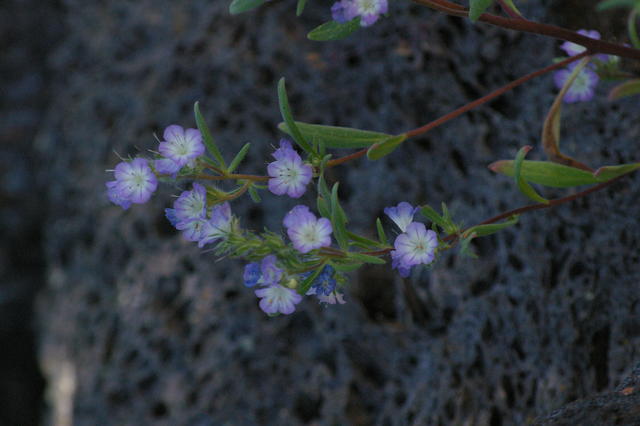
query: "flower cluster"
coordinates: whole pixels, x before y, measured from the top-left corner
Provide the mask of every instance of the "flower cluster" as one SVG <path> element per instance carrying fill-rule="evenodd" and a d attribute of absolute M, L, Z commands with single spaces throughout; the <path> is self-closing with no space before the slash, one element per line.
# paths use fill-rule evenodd
<path fill-rule="evenodd" d="M 206 188 L 198 183 L 194 183 L 192 190 L 182 192 L 175 202 L 173 208 L 169 208 L 165 209 L 165 215 L 172 225 L 182 232 L 185 238 L 190 241 L 198 242 L 198 246 L 201 247 L 227 237 L 232 230 L 232 225 L 233 221 L 229 203 L 227 202 L 213 206 L 208 216 Z"/>
<path fill-rule="evenodd" d="M 106 183 L 108 197 L 110 201 L 126 210 L 134 203 L 139 204 L 146 203 L 157 188 L 158 181 L 156 175 L 150 166 L 150 160 L 137 157 L 131 161 L 122 161 L 114 169 L 115 180 Z M 177 125 L 169 125 L 164 132 L 164 141 L 160 142 L 159 149 L 161 157 L 152 161 L 153 167 L 158 174 L 165 175 L 170 175 L 175 178 L 180 169 L 185 166 L 194 167 L 196 159 L 203 154 L 205 149 L 200 131 L 193 129 L 185 129 Z"/>
<path fill-rule="evenodd" d="M 424 224 L 419 222 L 413 222 L 413 217 L 417 209 L 405 202 L 401 202 L 395 207 L 386 208 L 385 213 L 399 227 L 402 232 L 396 239 L 394 243 L 395 250 L 391 250 L 392 264 L 392 268 L 397 269 L 402 277 L 408 277 L 412 267 L 421 264 L 427 265 L 433 262 L 438 244 L 437 234 L 431 230 L 427 230 Z"/>
<path fill-rule="evenodd" d="M 282 195 L 286 194 L 293 198 L 298 198 L 302 196 L 312 178 L 313 170 L 311 166 L 303 162 L 300 156 L 293 148 L 289 141 L 282 139 L 280 142 L 280 147 L 272 154 L 276 161 L 272 162 L 268 165 L 268 174 L 270 178 L 268 182 L 268 187 L 271 192 L 277 195 Z"/>
<path fill-rule="evenodd" d="M 361 18 L 360 22 L 361 26 L 366 27 L 374 24 L 379 18 L 379 16 L 388 12 L 388 0 L 342 0 L 335 3 L 334 4 L 331 9 L 333 19 L 337 22 L 342 23 L 349 21 L 357 17 Z"/>
<path fill-rule="evenodd" d="M 311 286 L 305 295 L 315 295 L 321 304 L 342 304 L 346 303 L 342 294 L 336 290 L 337 281 L 334 277 L 335 272 L 334 268 L 329 265 L 325 265 L 319 275 L 314 279 Z M 300 275 L 302 279 L 308 278 L 313 272 L 307 272 Z"/>

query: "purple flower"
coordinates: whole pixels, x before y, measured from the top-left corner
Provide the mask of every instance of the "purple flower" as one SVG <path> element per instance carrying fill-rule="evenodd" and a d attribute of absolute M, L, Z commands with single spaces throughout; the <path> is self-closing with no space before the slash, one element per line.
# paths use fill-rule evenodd
<path fill-rule="evenodd" d="M 107 191 L 107 195 L 110 201 L 126 210 L 131 206 L 131 202 L 127 199 L 122 197 L 120 193 L 117 189 L 117 181 L 110 181 L 106 183 Z"/>
<path fill-rule="evenodd" d="M 183 235 L 188 241 L 192 241 L 194 242 L 199 241 L 203 238 L 204 234 L 204 228 L 207 221 L 203 218 L 199 218 L 195 219 L 185 220 L 179 222 L 175 225 L 176 229 L 181 230 Z"/>
<path fill-rule="evenodd" d="M 325 218 L 317 219 L 314 214 L 309 211 L 308 207 L 302 205 L 298 205 L 291 210 L 284 218 L 283 223 L 287 229 L 287 233 L 295 248 L 302 253 L 306 253 L 314 249 L 331 245 L 331 240 L 332 227 L 329 220 Z"/>
<path fill-rule="evenodd" d="M 314 289 L 314 293 L 318 295 L 324 295 L 329 296 L 335 289 L 336 285 L 336 281 L 333 277 L 335 271 L 334 268 L 329 265 L 326 265 L 321 272 L 312 283 L 312 288 Z"/>
<path fill-rule="evenodd" d="M 193 189 L 189 191 L 183 191 L 176 201 L 174 203 L 175 217 L 178 223 L 190 221 L 196 219 L 206 219 L 206 189 L 201 184 L 195 183 L 193 185 Z"/>
<path fill-rule="evenodd" d="M 160 153 L 165 157 L 174 161 L 180 167 L 184 166 L 192 160 L 198 157 L 204 153 L 205 149 L 200 131 L 196 129 L 185 129 L 178 125 L 171 125 L 164 130 L 164 141 L 160 143 L 159 148 Z"/>
<path fill-rule="evenodd" d="M 244 282 L 245 287 L 251 287 L 255 286 L 258 282 L 261 276 L 261 269 L 260 264 L 256 262 L 253 262 L 246 265 L 243 276 Z"/>
<path fill-rule="evenodd" d="M 181 168 L 181 165 L 169 158 L 163 158 L 155 160 L 154 164 L 155 168 L 158 173 L 166 175 L 170 175 L 175 178 L 178 172 Z"/>
<path fill-rule="evenodd" d="M 123 206 L 126 205 L 126 201 L 139 204 L 147 202 L 157 187 L 157 179 L 148 164 L 147 160 L 139 157 L 129 162 L 123 161 L 116 166 L 114 173 L 116 179 L 115 184 L 112 183 L 108 184 L 108 194 L 111 200 L 120 200 L 116 204 Z"/>
<path fill-rule="evenodd" d="M 292 314 L 295 310 L 295 305 L 299 303 L 302 299 L 302 296 L 292 289 L 283 286 L 279 284 L 275 284 L 268 287 L 256 290 L 255 293 L 261 299 L 259 303 L 260 308 L 267 314 L 275 314 L 279 313 L 286 314 Z"/>
<path fill-rule="evenodd" d="M 435 250 L 438 245 L 437 234 L 431 230 L 426 230 L 424 223 L 414 222 L 408 226 L 406 232 L 399 235 L 396 239 L 394 243 L 395 250 L 391 252 L 392 260 L 392 267 L 397 268 L 402 276 L 408 276 L 411 267 L 420 264 L 429 264 L 434 260 Z"/>
<path fill-rule="evenodd" d="M 345 15 L 346 10 L 349 0 L 344 0 L 334 3 L 331 10 L 333 20 L 339 23 L 346 23 L 348 20 Z"/>
<path fill-rule="evenodd" d="M 281 139 L 279 148 L 272 154 L 276 160 L 268 165 L 268 174 L 271 178 L 268 182 L 269 191 L 277 195 L 281 195 L 286 194 L 293 198 L 298 198 L 304 194 L 307 184 L 311 181 L 312 175 L 312 169 L 310 165 L 303 163 L 301 158 L 297 152 L 292 148 L 290 142 Z"/>
<path fill-rule="evenodd" d="M 202 237 L 198 243 L 199 248 L 204 246 L 204 245 L 212 243 L 220 239 L 226 238 L 231 231 L 232 221 L 231 211 L 229 203 L 225 201 L 225 203 L 214 206 L 211 213 L 211 218 L 207 221 L 205 223 L 202 230 Z"/>
<path fill-rule="evenodd" d="M 566 103 L 584 102 L 592 99 L 595 93 L 595 89 L 599 81 L 598 75 L 592 70 L 585 67 L 578 74 L 566 93 L 563 100 Z M 576 65 L 572 64 L 568 68 L 557 71 L 554 74 L 554 81 L 557 88 L 561 89 L 565 84 Z"/>
<path fill-rule="evenodd" d="M 413 217 L 418 209 L 417 207 L 415 208 L 406 202 L 401 202 L 395 207 L 388 207 L 384 209 L 384 213 L 391 219 L 395 222 L 402 232 L 406 232 L 407 226 L 413 222 Z"/>
<path fill-rule="evenodd" d="M 165 211 L 165 217 L 168 219 L 172 226 L 176 226 L 178 222 L 176 215 L 175 209 L 171 208 L 166 208 Z"/>
<path fill-rule="evenodd" d="M 372 25 L 376 22 L 381 14 L 387 13 L 388 9 L 388 0 L 343 0 L 343 15 L 345 20 L 349 21 L 358 16 L 362 17 L 360 23 L 363 28 Z"/>
<path fill-rule="evenodd" d="M 275 255 L 269 255 L 264 258 L 261 263 L 261 277 L 259 283 L 266 286 L 277 285 L 282 277 L 283 270 L 276 266 L 277 259 Z"/>

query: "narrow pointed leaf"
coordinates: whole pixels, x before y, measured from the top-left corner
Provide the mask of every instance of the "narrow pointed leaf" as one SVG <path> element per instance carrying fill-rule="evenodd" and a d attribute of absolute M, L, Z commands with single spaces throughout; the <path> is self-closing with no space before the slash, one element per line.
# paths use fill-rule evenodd
<path fill-rule="evenodd" d="M 296 9 L 296 14 L 297 16 L 301 16 L 305 8 L 307 1 L 308 0 L 298 0 L 298 1 Z"/>
<path fill-rule="evenodd" d="M 523 194 L 532 200 L 541 203 L 549 204 L 549 201 L 538 194 L 533 188 L 522 176 L 521 171 L 522 163 L 527 153 L 531 150 L 531 146 L 525 146 L 519 150 L 516 156 L 514 167 L 514 178 L 519 189 Z"/>
<path fill-rule="evenodd" d="M 355 270 L 361 267 L 362 263 L 361 262 L 351 263 L 339 263 L 333 262 L 331 263 L 335 270 L 339 272 L 350 272 Z"/>
<path fill-rule="evenodd" d="M 362 148 L 369 147 L 376 143 L 386 140 L 395 136 L 388 134 L 351 128 L 311 124 L 300 122 L 294 122 L 298 130 L 307 140 L 316 140 L 320 143 L 324 143 L 327 148 Z M 287 122 L 278 124 L 280 130 L 292 136 L 293 132 Z"/>
<path fill-rule="evenodd" d="M 619 7 L 633 7 L 639 4 L 637 0 L 608 0 L 602 2 L 598 4 L 596 10 L 600 11 L 612 8 Z"/>
<path fill-rule="evenodd" d="M 617 177 L 634 171 L 640 169 L 640 163 L 632 163 L 628 164 L 613 166 L 605 166 L 598 169 L 593 175 L 600 181 L 606 181 Z"/>
<path fill-rule="evenodd" d="M 307 36 L 309 40 L 318 41 L 329 41 L 342 39 L 347 37 L 356 31 L 360 28 L 360 18 L 358 17 L 350 21 L 343 23 L 339 23 L 335 21 L 331 21 L 324 23 L 310 31 Z"/>
<path fill-rule="evenodd" d="M 324 197 L 320 196 L 318 196 L 317 201 L 317 208 L 321 216 L 326 218 L 331 219 L 331 213 L 328 202 L 327 201 Z"/>
<path fill-rule="evenodd" d="M 234 15 L 246 12 L 256 8 L 262 5 L 267 0 L 233 0 L 229 7 L 229 12 Z"/>
<path fill-rule="evenodd" d="M 460 254 L 466 256 L 470 257 L 475 259 L 478 258 L 477 254 L 470 248 L 470 244 L 472 240 L 476 237 L 476 233 L 471 233 L 461 239 L 460 244 Z"/>
<path fill-rule="evenodd" d="M 560 131 L 562 104 L 564 98 L 567 92 L 581 71 L 589 63 L 589 58 L 583 58 L 573 70 L 562 88 L 556 97 L 548 113 L 544 123 L 541 137 L 544 150 L 549 160 L 558 163 L 588 171 L 592 171 L 588 166 L 564 154 L 560 150 Z"/>
<path fill-rule="evenodd" d="M 385 264 L 386 262 L 385 260 L 378 257 L 355 252 L 351 252 L 349 253 L 348 254 L 349 258 L 357 260 L 365 263 L 376 264 Z"/>
<path fill-rule="evenodd" d="M 380 218 L 376 218 L 376 225 L 377 229 L 378 237 L 379 240 L 382 245 L 388 245 L 388 240 L 387 238 L 383 227 Z"/>
<path fill-rule="evenodd" d="M 383 141 L 376 143 L 369 148 L 367 152 L 367 157 L 371 160 L 377 160 L 391 153 L 407 138 L 406 134 L 402 134 L 395 136 L 391 137 Z"/>
<path fill-rule="evenodd" d="M 519 217 L 518 215 L 515 215 L 510 218 L 507 221 L 495 224 L 480 225 L 476 226 L 470 228 L 464 232 L 463 237 L 468 236 L 474 234 L 478 237 L 482 237 L 496 233 L 506 228 L 514 225 L 518 223 Z"/>
<path fill-rule="evenodd" d="M 474 22 L 478 20 L 481 15 L 491 6 L 494 0 L 470 0 L 470 4 L 469 15 L 470 20 Z"/>
<path fill-rule="evenodd" d="M 608 95 L 608 99 L 612 101 L 620 99 L 629 96 L 636 95 L 640 94 L 640 79 L 633 79 L 625 82 L 613 88 Z"/>
<path fill-rule="evenodd" d="M 261 201 L 261 198 L 258 193 L 256 188 L 253 185 L 249 187 L 248 192 L 253 202 L 258 203 L 262 202 Z"/>
<path fill-rule="evenodd" d="M 229 166 L 228 171 L 230 173 L 232 173 L 239 165 L 243 160 L 247 153 L 249 149 L 251 144 L 247 143 L 248 144 L 245 144 L 234 158 Z"/>
<path fill-rule="evenodd" d="M 521 168 L 521 175 L 526 181 L 551 187 L 566 188 L 576 186 L 592 184 L 601 182 L 598 178 L 594 177 L 592 173 L 572 167 L 545 161 L 537 161 L 523 160 Z M 502 160 L 492 163 L 489 167 L 492 171 L 512 177 L 515 175 L 514 160 Z"/>
<path fill-rule="evenodd" d="M 378 247 L 379 243 L 375 241 L 351 232 L 347 231 L 347 235 L 352 241 L 356 243 L 360 246 L 367 249 L 372 249 Z"/>
<path fill-rule="evenodd" d="M 421 214 L 431 221 L 439 226 L 444 229 L 446 225 L 446 220 L 431 207 L 428 205 L 421 207 L 420 210 Z"/>
<path fill-rule="evenodd" d="M 222 156 L 202 115 L 199 106 L 199 102 L 195 102 L 194 109 L 196 123 L 198 128 L 202 135 L 205 146 L 210 154 L 215 158 L 219 166 L 226 170 L 226 164 Z"/>
<path fill-rule="evenodd" d="M 309 153 L 313 153 L 312 147 L 309 144 L 305 138 L 300 132 L 293 118 L 286 91 L 285 79 L 281 78 L 278 84 L 278 94 L 280 111 L 283 119 L 286 124 L 288 129 L 290 129 L 290 135 L 299 146 L 305 151 Z"/>

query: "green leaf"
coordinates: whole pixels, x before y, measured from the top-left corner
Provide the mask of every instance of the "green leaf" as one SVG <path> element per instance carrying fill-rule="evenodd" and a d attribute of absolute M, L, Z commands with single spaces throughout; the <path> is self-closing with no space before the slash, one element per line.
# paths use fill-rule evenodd
<path fill-rule="evenodd" d="M 298 128 L 293 118 L 290 107 L 286 91 L 285 79 L 281 78 L 278 84 L 278 94 L 280 111 L 283 119 L 286 124 L 288 129 L 290 129 L 290 135 L 299 146 L 305 151 L 311 154 L 313 153 L 312 147 L 309 144 Z"/>
<path fill-rule="evenodd" d="M 362 266 L 362 262 L 352 263 L 341 263 L 331 262 L 332 265 L 336 271 L 341 272 L 350 272 L 359 268 Z"/>
<path fill-rule="evenodd" d="M 580 169 L 546 161 L 535 161 L 525 160 L 522 162 L 521 175 L 526 181 L 551 187 L 563 188 L 598 183 L 601 181 L 588 172 Z M 514 160 L 502 160 L 492 163 L 489 167 L 492 171 L 506 175 L 513 178 L 515 174 L 514 164 Z"/>
<path fill-rule="evenodd" d="M 300 122 L 295 122 L 295 125 L 301 134 L 308 140 L 316 140 L 323 143 L 329 148 L 360 148 L 369 147 L 376 143 L 384 141 L 395 136 L 388 134 L 351 128 L 311 124 Z M 290 129 L 290 127 L 287 122 L 278 124 L 280 130 L 293 137 L 293 133 Z"/>
<path fill-rule="evenodd" d="M 629 96 L 636 95 L 640 94 L 640 79 L 633 79 L 625 82 L 613 88 L 608 95 L 608 99 L 612 101 L 620 99 Z"/>
<path fill-rule="evenodd" d="M 228 171 L 230 173 L 232 173 L 239 165 L 243 160 L 247 153 L 249 149 L 251 144 L 247 143 L 248 144 L 245 144 L 234 158 L 229 166 Z"/>
<path fill-rule="evenodd" d="M 348 248 L 347 232 L 345 226 L 346 222 L 346 218 L 339 204 L 338 195 L 338 191 L 339 183 L 335 183 L 332 189 L 331 196 L 331 222 L 333 226 L 333 233 L 340 248 L 344 250 Z"/>
<path fill-rule="evenodd" d="M 356 234 L 349 231 L 347 231 L 347 236 L 358 245 L 362 247 L 367 249 L 372 248 L 377 248 L 379 244 L 378 242 Z"/>
<path fill-rule="evenodd" d="M 514 225 L 518 223 L 519 218 L 518 214 L 510 217 L 507 221 L 495 224 L 480 225 L 474 226 L 470 228 L 464 232 L 463 237 L 469 236 L 473 234 L 477 237 L 481 237 L 493 234 L 498 232 L 506 228 Z"/>
<path fill-rule="evenodd" d="M 302 295 L 305 295 L 311 286 L 313 282 L 318 276 L 324 267 L 324 263 L 317 268 L 316 269 L 313 273 L 303 280 L 298 289 L 298 293 Z"/>
<path fill-rule="evenodd" d="M 638 7 L 640 4 L 639 0 L 607 0 L 598 4 L 596 10 L 600 11 L 613 8 L 620 7 Z"/>
<path fill-rule="evenodd" d="M 377 229 L 378 237 L 379 240 L 382 245 L 388 245 L 388 240 L 384 231 L 380 218 L 376 218 L 376 225 Z"/>
<path fill-rule="evenodd" d="M 475 233 L 471 233 L 461 239 L 460 244 L 460 254 L 466 256 L 473 258 L 478 258 L 477 254 L 470 248 L 470 244 L 472 240 L 473 239 L 477 236 Z"/>
<path fill-rule="evenodd" d="M 357 260 L 365 263 L 376 264 L 386 264 L 385 260 L 378 257 L 355 252 L 349 252 L 348 254 L 349 258 Z"/>
<path fill-rule="evenodd" d="M 399 134 L 401 135 L 393 136 L 381 142 L 376 143 L 369 148 L 367 152 L 367 157 L 371 160 L 377 160 L 391 153 L 407 138 L 407 134 Z"/>
<path fill-rule="evenodd" d="M 208 151 L 217 161 L 219 166 L 226 170 L 226 164 L 221 154 L 201 113 L 199 106 L 199 102 L 196 102 L 194 106 L 195 119 L 197 126 L 203 137 L 203 141 Z"/>
<path fill-rule="evenodd" d="M 329 189 L 325 179 L 324 180 L 324 175 L 320 175 L 318 179 L 318 193 L 327 200 L 331 200 L 331 192 Z"/>
<path fill-rule="evenodd" d="M 248 188 L 248 190 L 249 194 L 253 202 L 258 203 L 262 202 L 261 201 L 261 198 L 258 193 L 256 188 L 252 185 Z"/>
<path fill-rule="evenodd" d="M 421 207 L 420 210 L 421 214 L 431 221 L 439 226 L 444 229 L 446 225 L 446 220 L 431 207 L 428 205 Z"/>
<path fill-rule="evenodd" d="M 234 15 L 246 12 L 256 8 L 262 5 L 266 0 L 233 0 L 229 7 L 229 12 Z"/>
<path fill-rule="evenodd" d="M 299 16 L 302 14 L 305 8 L 307 1 L 308 0 L 298 0 L 296 11 L 296 15 Z"/>
<path fill-rule="evenodd" d="M 470 4 L 469 17 L 471 21 L 476 22 L 480 17 L 492 4 L 494 0 L 470 0 Z"/>
<path fill-rule="evenodd" d="M 640 169 L 640 163 L 632 163 L 628 164 L 613 166 L 605 166 L 598 169 L 593 175 L 600 181 L 606 181 L 617 177 L 634 171 Z"/>
<path fill-rule="evenodd" d="M 515 12 L 519 15 L 523 15 L 521 13 L 515 5 L 512 0 L 504 0 L 504 4 L 505 3 Z"/>
<path fill-rule="evenodd" d="M 331 213 L 327 200 L 323 197 L 319 195 L 317 198 L 317 208 L 321 216 L 327 218 L 331 219 Z"/>
<path fill-rule="evenodd" d="M 358 17 L 350 21 L 343 23 L 339 23 L 335 21 L 331 21 L 324 23 L 310 31 L 307 36 L 309 40 L 318 41 L 329 41 L 342 39 L 347 37 L 360 28 L 360 18 Z"/>
<path fill-rule="evenodd" d="M 526 196 L 534 201 L 541 203 L 547 204 L 550 202 L 538 194 L 521 175 L 521 167 L 525 157 L 527 153 L 531 150 L 531 146 L 525 146 L 518 151 L 515 161 L 514 166 L 514 177 L 517 185 L 520 191 Z"/>

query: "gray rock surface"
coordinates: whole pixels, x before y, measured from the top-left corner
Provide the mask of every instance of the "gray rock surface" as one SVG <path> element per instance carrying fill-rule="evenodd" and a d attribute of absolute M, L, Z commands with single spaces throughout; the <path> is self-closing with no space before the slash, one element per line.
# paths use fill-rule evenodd
<path fill-rule="evenodd" d="M 640 299 L 638 175 L 590 197 L 558 208 L 524 216 L 517 227 L 474 243 L 478 261 L 447 254 L 431 271 L 420 272 L 405 283 L 387 268 L 370 268 L 354 274 L 346 305 L 324 309 L 308 299 L 293 316 L 268 318 L 258 309 L 255 296 L 241 285 L 242 263 L 227 259 L 220 260 L 181 239 L 162 216 L 178 188 L 164 187 L 150 203 L 125 212 L 108 204 L 103 190 L 108 170 L 123 156 L 155 148 L 154 135 L 173 122 L 193 127 L 192 106 L 199 99 L 224 153 L 230 157 L 248 140 L 254 145 L 242 172 L 261 173 L 279 137 L 276 80 L 285 75 L 296 117 L 302 121 L 351 126 L 394 133 L 414 128 L 549 62 L 560 53 L 555 41 L 446 17 L 409 3 L 393 2 L 390 17 L 342 42 L 320 44 L 305 40 L 305 32 L 329 18 L 329 4 L 313 0 L 302 19 L 293 19 L 293 0 L 273 2 L 252 14 L 229 17 L 226 1 L 196 0 L 185 2 L 155 0 L 90 2 L 65 0 L 59 15 L 64 21 L 64 38 L 47 57 L 53 71 L 49 109 L 34 141 L 39 163 L 46 173 L 46 205 L 42 206 L 48 283 L 38 302 L 40 359 L 55 398 L 50 398 L 47 419 L 72 419 L 75 425 L 163 425 L 427 424 L 522 425 L 571 401 L 616 387 L 640 357 Z M 331 179 L 339 179 L 354 229 L 368 233 L 384 207 L 404 200 L 437 206 L 444 200 L 458 219 L 470 224 L 527 202 L 508 179 L 494 175 L 485 167 L 493 160 L 512 157 L 525 143 L 537 146 L 530 158 L 542 158 L 538 140 L 542 120 L 554 96 L 553 80 L 547 75 L 414 141 L 375 164 L 364 160 L 333 170 Z M 602 88 L 597 102 L 565 107 L 562 146 L 592 166 L 640 159 L 637 98 L 610 105 Z M 243 199 L 232 206 L 247 227 L 279 229 L 282 216 L 296 202 L 267 195 L 259 206 Z M 528 17 L 582 28 L 579 12 L 569 23 L 557 3 L 522 2 Z M 595 25 L 609 38 L 622 35 L 613 16 L 606 15 Z M 549 198 L 571 192 L 544 190 Z"/>

